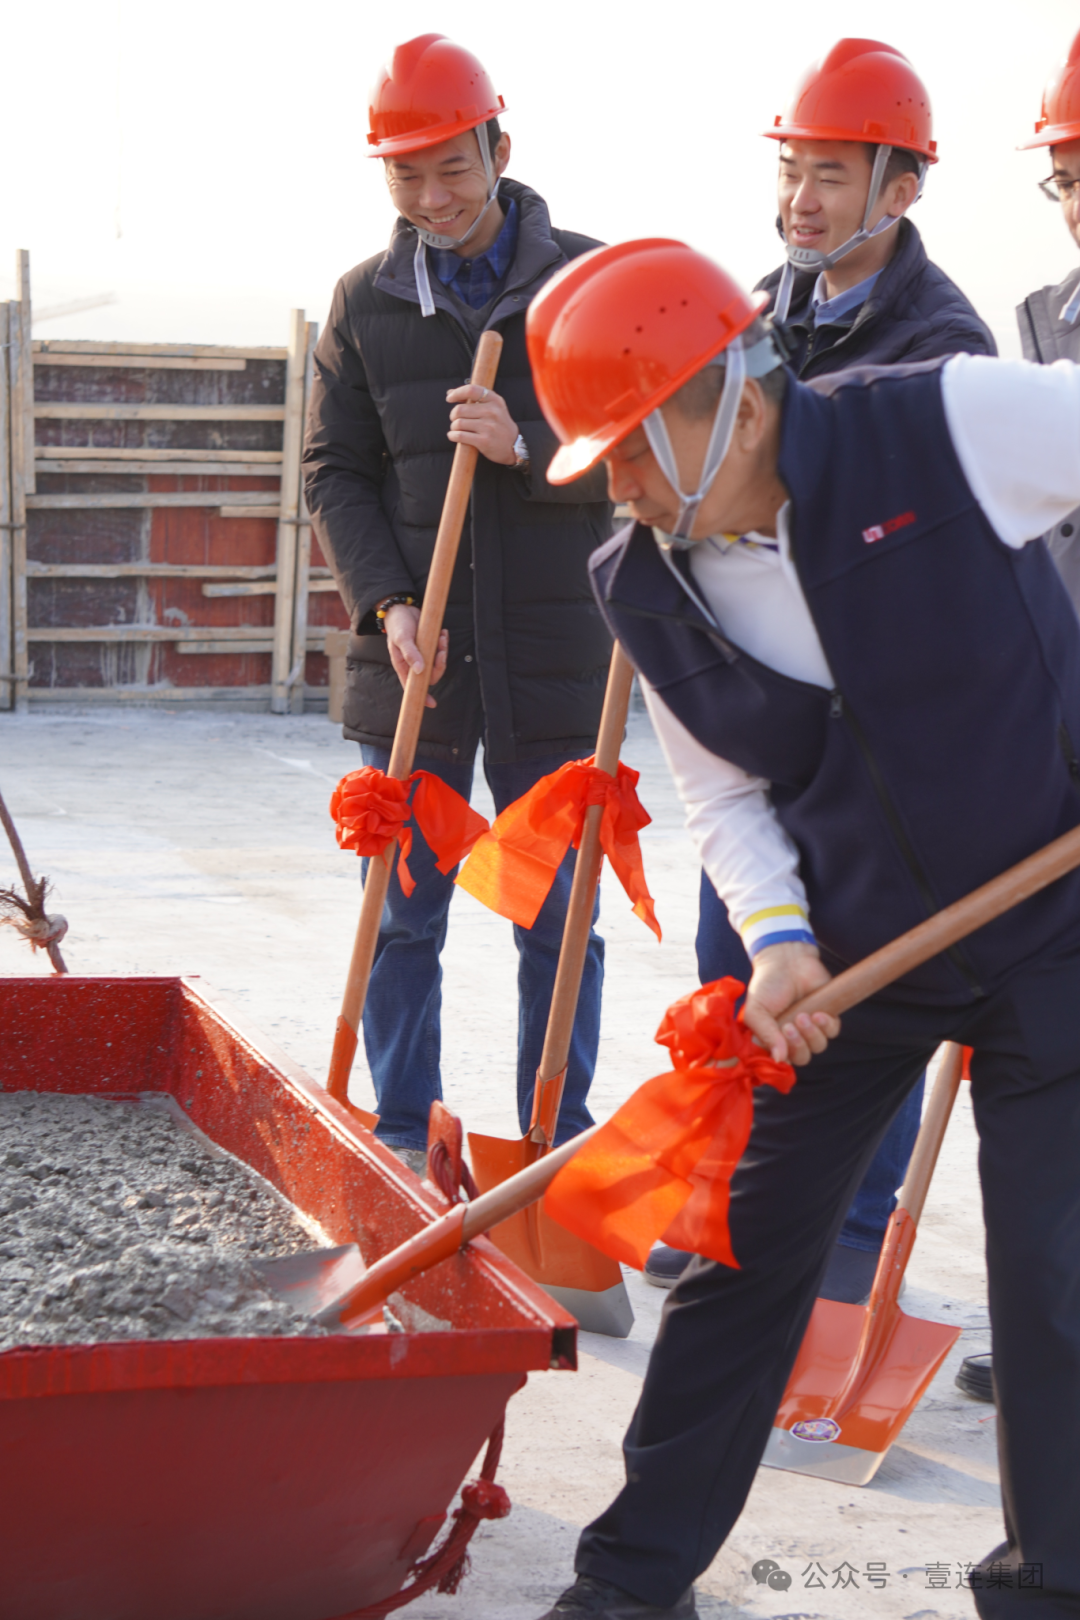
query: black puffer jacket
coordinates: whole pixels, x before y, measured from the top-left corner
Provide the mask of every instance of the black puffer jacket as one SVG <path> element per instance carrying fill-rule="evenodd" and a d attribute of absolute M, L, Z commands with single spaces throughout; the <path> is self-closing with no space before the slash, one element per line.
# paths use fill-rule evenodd
<path fill-rule="evenodd" d="M 896 228 L 898 246 L 851 323 L 814 328 L 810 315 L 810 299 L 818 276 L 812 272 L 796 273 L 787 326 L 796 347 L 791 366 L 803 380 L 855 366 L 913 363 L 959 352 L 994 355 L 998 352 L 992 334 L 960 289 L 927 256 L 918 229 L 905 217 Z M 782 275 L 779 268 L 757 284 L 774 298 Z"/>
<path fill-rule="evenodd" d="M 421 316 L 413 269 L 415 232 L 399 218 L 388 251 L 354 268 L 337 286 L 327 327 L 318 343 L 304 457 L 306 496 L 320 542 L 352 619 L 344 729 L 350 739 L 390 746 L 402 693 L 372 611 L 390 593 L 423 591 L 453 456 L 446 391 L 467 381 L 480 330 L 495 326 L 505 338 L 496 386 L 528 444 L 531 465 L 526 473 L 480 458 L 446 615 L 451 644 L 447 673 L 433 691 L 438 707 L 425 713 L 420 755 L 462 762 L 472 758 L 481 736 L 493 762 L 516 762 L 567 749 L 590 751 L 598 727 L 611 644 L 589 586 L 588 556 L 611 532 L 603 468 L 569 486 L 553 487 L 544 476 L 558 443 L 535 397 L 525 345 L 525 312 L 530 300 L 564 263 L 598 245 L 589 238 L 552 229 L 544 199 L 525 186 L 504 179 L 500 194 L 519 204 L 517 251 L 502 293 L 474 320 L 432 274 L 435 316 Z"/>

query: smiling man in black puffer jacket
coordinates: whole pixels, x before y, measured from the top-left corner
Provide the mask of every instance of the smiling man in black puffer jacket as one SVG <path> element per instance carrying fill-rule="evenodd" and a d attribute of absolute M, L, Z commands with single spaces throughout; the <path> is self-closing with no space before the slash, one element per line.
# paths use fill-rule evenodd
<path fill-rule="evenodd" d="M 417 761 L 468 798 L 477 748 L 483 742 L 486 777 L 499 810 L 566 761 L 590 754 L 595 744 L 612 644 L 590 589 L 586 560 L 610 533 L 611 517 L 602 469 L 565 488 L 549 485 L 545 472 L 558 444 L 536 401 L 525 346 L 525 312 L 532 298 L 565 263 L 596 246 L 595 240 L 552 228 L 545 200 L 528 187 L 503 177 L 511 147 L 496 118 L 503 105 L 477 59 L 437 34 L 399 46 L 372 95 L 370 147 L 384 163 L 398 217 L 389 248 L 342 278 L 317 353 L 305 451 L 306 501 L 351 620 L 344 733 L 362 745 L 364 763 L 386 769 L 407 670 L 420 659 L 413 639 L 456 441 L 474 444 L 480 452 Z M 452 885 L 418 836 L 409 863 L 418 888 L 407 901 L 393 878 L 364 1013 L 364 1037 L 380 1110 L 379 1137 L 417 1168 L 423 1160 L 430 1102 L 440 1095 L 440 965 Z M 532 930 L 514 928 L 519 957 L 518 1099 L 522 1128 L 527 1129 L 573 868 L 571 853 Z M 598 1043 L 604 945 L 594 931 L 590 940 L 558 1132 L 559 1141 L 592 1123 L 585 1104 Z M 491 327 L 505 339 L 495 390 L 467 385 L 477 341 Z"/>

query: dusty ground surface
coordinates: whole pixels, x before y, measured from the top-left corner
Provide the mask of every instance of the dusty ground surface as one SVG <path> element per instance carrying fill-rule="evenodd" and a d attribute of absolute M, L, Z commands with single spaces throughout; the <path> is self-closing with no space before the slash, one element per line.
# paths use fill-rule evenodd
<path fill-rule="evenodd" d="M 111 711 L 0 716 L 0 785 L 20 825 L 34 868 L 55 878 L 55 905 L 72 923 L 64 948 L 75 973 L 201 973 L 319 1079 L 325 1072 L 359 900 L 358 862 L 337 850 L 326 807 L 331 787 L 360 757 L 325 718 Z M 962 1326 L 959 1343 L 870 1486 L 861 1490 L 763 1469 L 730 1540 L 700 1583 L 699 1607 L 708 1620 L 955 1620 L 974 1613 L 961 1571 L 1002 1539 L 993 1409 L 965 1398 L 952 1384 L 960 1355 L 988 1346 L 982 1228 L 970 1107 L 963 1092 L 946 1140 L 909 1271 L 906 1311 Z M 421 1600 L 407 1611 L 418 1620 L 535 1620 L 569 1579 L 577 1530 L 605 1505 L 621 1483 L 620 1439 L 636 1397 L 663 1296 L 630 1277 L 638 1323 L 625 1343 L 582 1336 L 580 1372 L 536 1376 L 511 1404 L 502 1477 L 516 1506 L 509 1520 L 483 1526 L 475 1543 L 474 1572 L 458 1597 Z M 599 1118 L 608 1113 L 663 1060 L 651 1039 L 667 1003 L 693 986 L 698 872 L 645 714 L 635 712 L 624 757 L 643 773 L 641 797 L 655 819 L 643 838 L 646 868 L 664 930 L 662 946 L 632 915 L 621 890 L 605 878 L 601 926 L 609 951 L 601 1053 L 592 1102 Z M 444 1082 L 448 1102 L 473 1129 L 514 1136 L 515 955 L 509 926 L 461 893 L 455 900 L 444 964 Z M 0 930 L 0 974 L 48 971 L 6 930 Z M 791 1588 L 778 1592 L 754 1583 L 750 1567 L 767 1556 L 792 1574 Z M 353 1100 L 372 1105 L 370 1086 L 360 1062 Z M 885 1566 L 885 1586 L 870 1584 L 869 1565 Z"/>
<path fill-rule="evenodd" d="M 217 1151 L 182 1119 L 174 1118 L 166 1099 L 114 1100 L 17 1092 L 0 1098 L 0 1347 L 120 1340 L 315 1333 L 321 1331 L 266 1289 L 251 1262 L 318 1247 L 319 1238 L 264 1180 L 231 1156 Z"/>

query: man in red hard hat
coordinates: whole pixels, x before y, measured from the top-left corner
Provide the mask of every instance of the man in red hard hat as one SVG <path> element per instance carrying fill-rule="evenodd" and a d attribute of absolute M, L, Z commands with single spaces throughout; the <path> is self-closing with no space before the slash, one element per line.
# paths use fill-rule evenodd
<path fill-rule="evenodd" d="M 635 520 L 594 555 L 593 583 L 611 629 L 634 662 L 702 860 L 738 927 L 752 917 L 746 1022 L 774 1059 L 799 1066 L 793 1088 L 756 1087 L 750 1144 L 731 1180 L 729 1223 L 736 1268 L 697 1257 L 670 1294 L 625 1446 L 626 1487 L 580 1538 L 576 1580 L 544 1620 L 687 1620 L 696 1613 L 692 1585 L 734 1527 L 764 1453 L 838 1228 L 883 1134 L 940 1041 L 973 1045 L 972 1096 L 980 1147 L 1007 1538 L 968 1580 L 982 1620 L 1076 1620 L 1080 1605 L 1080 1209 L 1080 873 L 1072 873 L 844 1015 L 788 1015 L 802 995 L 1079 824 L 1080 623 L 1040 536 L 1080 501 L 1080 370 L 962 354 L 916 367 L 862 367 L 805 385 L 784 368 L 756 304 L 719 267 L 680 243 L 659 239 L 602 249 L 564 270 L 529 310 L 529 343 L 538 395 L 563 444 L 548 476 L 577 478 L 604 458 L 612 500 L 628 503 Z M 874 1462 L 841 1421 L 782 1433 L 787 1447 L 828 1445 L 856 1479 Z"/>
<path fill-rule="evenodd" d="M 499 123 L 504 104 L 478 58 L 440 35 L 430 33 L 398 47 L 371 94 L 369 153 L 381 160 L 397 218 L 389 248 L 351 270 L 336 287 L 328 325 L 317 346 L 305 452 L 307 503 L 351 620 L 344 733 L 361 744 L 365 764 L 386 769 L 407 671 L 422 666 L 414 637 L 455 444 L 474 444 L 480 454 L 418 754 L 423 765 L 468 798 L 478 744 L 497 809 L 518 798 L 543 776 L 594 749 L 612 643 L 588 586 L 587 556 L 611 529 L 601 469 L 564 489 L 545 477 L 557 443 L 536 401 L 525 346 L 525 313 L 531 300 L 558 269 L 595 245 L 593 239 L 554 229 L 542 197 L 506 175 L 511 142 Z M 419 838 L 409 862 L 417 887 L 407 900 L 393 877 L 364 1011 L 364 1038 L 380 1111 L 379 1137 L 416 1169 L 424 1166 L 430 1103 L 440 1095 L 440 958 L 454 882 Z M 572 874 L 571 853 L 532 929 L 516 928 L 520 995 L 518 1091 L 522 1128 L 527 1131 Z M 586 1104 L 598 1044 L 603 945 L 594 932 L 589 945 L 558 1131 L 561 1140 L 591 1123 Z M 496 385 L 491 392 L 468 384 L 476 344 L 489 327 L 505 339 Z"/>
<path fill-rule="evenodd" d="M 994 338 L 960 289 L 928 258 L 918 231 L 906 214 L 920 194 L 928 168 L 938 161 L 929 94 L 911 64 L 894 48 L 877 40 L 842 39 L 802 76 L 787 108 L 766 134 L 779 144 L 778 209 L 786 253 L 785 265 L 759 283 L 787 325 L 790 365 L 804 381 L 857 364 L 895 364 L 934 359 L 958 352 L 995 354 Z M 823 1297 L 861 1304 L 869 1294 L 886 1229 L 920 1124 L 923 1088 L 920 1082 L 902 1105 L 852 1203 L 822 1284 Z M 703 871 L 697 940 L 699 970 L 703 983 L 730 974 L 745 981 L 749 971 L 745 945 L 732 928 L 723 904 Z M 689 1260 L 678 1251 L 659 1245 L 645 1267 L 647 1280 L 669 1287 Z"/>

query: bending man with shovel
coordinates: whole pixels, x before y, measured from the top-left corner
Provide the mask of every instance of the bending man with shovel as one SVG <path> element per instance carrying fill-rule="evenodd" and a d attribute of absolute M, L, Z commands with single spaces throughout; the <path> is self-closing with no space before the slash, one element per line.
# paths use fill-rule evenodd
<path fill-rule="evenodd" d="M 1080 624 L 1039 536 L 1080 502 L 1080 370 L 966 356 L 909 367 L 869 368 L 802 384 L 784 370 L 756 306 L 719 267 L 678 242 L 644 241 L 600 250 L 560 273 L 529 311 L 529 347 L 541 404 L 563 443 L 548 476 L 574 478 L 605 459 L 612 499 L 628 503 L 636 520 L 593 556 L 594 585 L 610 626 L 637 667 L 703 862 L 738 927 L 757 914 L 745 1021 L 774 1058 L 800 1067 L 792 1090 L 757 1087 L 750 1145 L 731 1181 L 730 1232 L 738 1269 L 698 1258 L 673 1290 L 626 1442 L 627 1486 L 580 1540 L 576 1580 L 544 1620 L 684 1620 L 695 1613 L 692 1585 L 736 1523 L 762 1455 L 840 1222 L 891 1117 L 943 1039 L 975 1046 L 972 1095 L 980 1137 L 1008 1541 L 988 1557 L 1013 1573 L 1012 1586 L 971 1577 L 983 1620 L 1006 1620 L 1025 1605 L 1017 1565 L 1042 1568 L 1036 1611 L 1047 1620 L 1080 1615 L 1080 1200 L 1080 875 L 1068 875 L 845 1015 L 785 1018 L 785 1009 L 836 973 L 1080 823 Z"/>

